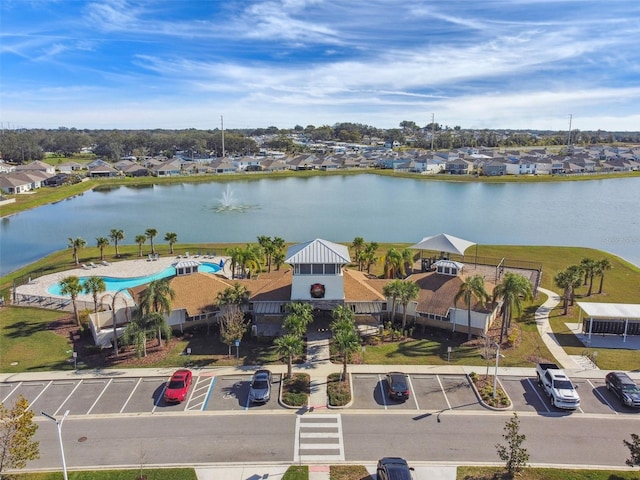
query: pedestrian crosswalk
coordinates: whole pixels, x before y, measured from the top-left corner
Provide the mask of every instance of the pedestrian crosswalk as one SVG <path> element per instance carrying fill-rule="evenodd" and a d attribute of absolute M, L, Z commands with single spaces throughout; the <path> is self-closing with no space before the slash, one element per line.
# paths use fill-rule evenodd
<path fill-rule="evenodd" d="M 306 414 L 297 416 L 296 421 L 296 436 L 294 454 L 294 462 L 331 460 L 345 460 L 341 418 L 340 414 Z"/>

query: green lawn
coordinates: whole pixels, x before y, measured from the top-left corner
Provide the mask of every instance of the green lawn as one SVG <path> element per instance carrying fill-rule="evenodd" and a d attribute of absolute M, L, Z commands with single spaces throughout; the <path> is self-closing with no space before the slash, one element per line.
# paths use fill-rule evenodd
<path fill-rule="evenodd" d="M 526 468 L 519 475 L 515 477 L 519 480 L 640 480 L 640 474 L 636 471 L 600 470 L 582 470 L 539 468 Z M 457 480 L 499 480 L 506 477 L 501 476 L 505 469 L 496 467 L 457 467 Z"/>
<path fill-rule="evenodd" d="M 193 468 L 181 468 L 151 469 L 143 468 L 145 469 L 125 470 L 74 471 L 67 472 L 69 480 L 137 480 L 141 473 L 146 480 L 198 480 Z M 17 480 L 63 480 L 63 472 L 39 472 L 37 473 L 27 473 L 13 476 Z"/>
<path fill-rule="evenodd" d="M 58 370 L 71 369 L 74 367 L 68 361 L 71 357 L 72 348 L 68 340 L 48 330 L 48 325 L 61 316 L 59 312 L 30 308 L 3 307 L 0 311 L 0 349 L 2 353 L 0 357 L 0 371 L 8 373 L 43 370 Z"/>

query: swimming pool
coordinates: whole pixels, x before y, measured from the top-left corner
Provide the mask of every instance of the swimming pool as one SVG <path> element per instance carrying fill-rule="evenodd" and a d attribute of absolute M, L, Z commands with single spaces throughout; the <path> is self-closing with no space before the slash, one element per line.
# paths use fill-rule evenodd
<path fill-rule="evenodd" d="M 105 282 L 106 292 L 116 292 L 123 289 L 131 288 L 157 280 L 169 277 L 176 275 L 175 267 L 171 266 L 158 273 L 141 277 L 123 278 L 100 276 Z M 220 266 L 217 264 L 201 262 L 198 268 L 198 272 L 211 273 L 216 273 L 220 271 Z M 60 285 L 57 283 L 48 287 L 48 293 L 55 296 L 63 296 L 60 291 Z M 88 277 L 79 277 L 80 282 L 82 286 Z"/>

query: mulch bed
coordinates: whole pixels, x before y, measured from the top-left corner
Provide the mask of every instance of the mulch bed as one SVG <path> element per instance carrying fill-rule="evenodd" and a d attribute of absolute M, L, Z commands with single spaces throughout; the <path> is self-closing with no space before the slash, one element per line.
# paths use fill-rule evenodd
<path fill-rule="evenodd" d="M 164 341 L 164 348 L 158 347 L 156 339 L 148 340 L 147 345 L 147 356 L 138 358 L 133 347 L 120 347 L 118 357 L 114 356 L 112 348 L 102 349 L 97 348 L 89 331 L 84 332 L 75 323 L 73 314 L 50 323 L 48 328 L 56 334 L 67 338 L 77 354 L 77 362 L 89 368 L 99 368 L 120 367 L 125 368 L 142 367 L 153 364 L 162 360 L 172 351 L 172 346 L 177 340 L 172 338 L 168 341 Z"/>

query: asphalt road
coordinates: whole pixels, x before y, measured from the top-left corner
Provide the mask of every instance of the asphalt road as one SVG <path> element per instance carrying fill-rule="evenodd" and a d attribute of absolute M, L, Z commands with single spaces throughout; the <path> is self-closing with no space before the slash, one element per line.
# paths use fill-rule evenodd
<path fill-rule="evenodd" d="M 152 416 L 103 417 L 67 418 L 63 425 L 63 438 L 68 468 L 97 466 L 190 465 L 225 463 L 295 462 L 296 412 L 248 414 L 176 414 Z M 429 461 L 459 464 L 498 462 L 495 445 L 501 442 L 504 424 L 512 414 L 504 412 L 495 413 L 455 412 L 446 411 L 437 419 L 437 414 L 410 415 L 405 413 L 368 414 L 348 413 L 340 414 L 345 455 L 344 460 L 350 462 L 371 462 L 383 456 L 402 456 L 412 461 Z M 531 455 L 530 462 L 536 464 L 591 465 L 621 467 L 628 453 L 621 440 L 640 430 L 640 420 L 620 417 L 579 416 L 549 417 L 528 414 L 521 417 L 521 430 L 527 437 L 524 445 Z M 42 420 L 36 437 L 41 443 L 41 459 L 29 463 L 30 468 L 60 468 L 60 453 L 55 424 Z"/>

